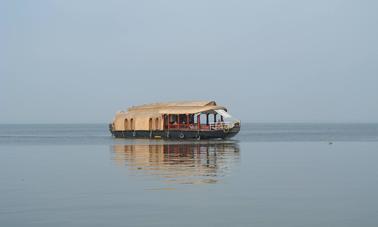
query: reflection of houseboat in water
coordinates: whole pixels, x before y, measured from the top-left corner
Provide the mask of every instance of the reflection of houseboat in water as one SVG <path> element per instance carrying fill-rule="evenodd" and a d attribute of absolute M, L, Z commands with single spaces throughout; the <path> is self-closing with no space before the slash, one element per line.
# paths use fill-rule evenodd
<path fill-rule="evenodd" d="M 180 144 L 152 144 L 154 145 L 144 144 L 114 145 L 112 148 L 114 156 L 114 161 L 121 166 L 127 166 L 129 170 L 134 173 L 141 173 L 145 175 L 152 175 L 160 177 L 169 182 L 189 184 L 198 183 L 214 183 L 218 181 L 220 177 L 226 175 L 232 165 L 239 160 L 239 146 L 235 143 L 198 143 Z"/>
<path fill-rule="evenodd" d="M 229 138 L 235 136 L 240 130 L 240 121 L 235 119 L 228 113 L 226 108 L 218 105 L 213 101 L 200 101 L 196 102 L 182 102 L 160 103 L 137 106 L 129 108 L 127 112 L 122 111 L 117 112 L 113 122 L 109 126 L 112 135 L 118 138 L 149 138 L 182 139 L 194 139 Z"/>

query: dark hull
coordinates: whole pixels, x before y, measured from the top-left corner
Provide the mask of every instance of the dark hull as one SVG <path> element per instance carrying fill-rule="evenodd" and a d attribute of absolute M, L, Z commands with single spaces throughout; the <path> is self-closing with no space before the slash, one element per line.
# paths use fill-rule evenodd
<path fill-rule="evenodd" d="M 187 130 L 167 130 L 147 131 L 139 130 L 133 131 L 129 130 L 125 131 L 114 131 L 110 129 L 110 131 L 114 137 L 119 138 L 140 138 L 163 139 L 225 139 L 230 138 L 236 135 L 240 131 L 240 127 L 235 127 L 228 130 L 213 130 L 209 131 Z"/>

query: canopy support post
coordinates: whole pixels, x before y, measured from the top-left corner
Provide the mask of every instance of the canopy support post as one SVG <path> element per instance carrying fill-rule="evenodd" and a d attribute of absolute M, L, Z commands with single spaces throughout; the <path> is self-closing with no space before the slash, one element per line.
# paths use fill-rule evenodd
<path fill-rule="evenodd" d="M 186 127 L 189 128 L 189 114 L 187 114 L 186 117 Z"/>
<path fill-rule="evenodd" d="M 177 118 L 177 123 L 179 129 L 180 127 L 180 115 L 178 113 Z"/>
<path fill-rule="evenodd" d="M 199 130 L 201 125 L 200 121 L 200 117 L 201 113 L 200 112 L 197 116 L 197 120 L 198 130 Z"/>

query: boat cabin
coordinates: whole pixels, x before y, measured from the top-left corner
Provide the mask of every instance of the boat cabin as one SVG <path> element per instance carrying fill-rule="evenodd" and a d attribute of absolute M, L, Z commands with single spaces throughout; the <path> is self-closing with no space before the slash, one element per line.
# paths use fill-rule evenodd
<path fill-rule="evenodd" d="M 109 129 L 115 137 L 172 138 L 178 138 L 182 139 L 187 138 L 197 139 L 204 138 L 223 138 L 230 137 L 238 133 L 240 129 L 240 121 L 236 120 L 228 113 L 226 108 L 222 106 L 218 106 L 215 101 L 198 101 L 194 102 L 181 102 L 159 103 L 130 107 L 127 111 L 118 111 Z"/>

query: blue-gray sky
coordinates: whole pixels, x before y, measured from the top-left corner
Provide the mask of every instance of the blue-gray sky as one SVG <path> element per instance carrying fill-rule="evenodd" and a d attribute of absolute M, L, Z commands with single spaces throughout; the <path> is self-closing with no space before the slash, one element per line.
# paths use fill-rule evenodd
<path fill-rule="evenodd" d="M 311 1 L 284 1 L 278 0 L 256 1 L 193 0 L 189 1 L 169 0 L 132 1 L 120 0 L 97 1 L 91 0 L 24 0 L 2 0 L 0 6 L 0 123 L 84 123 L 107 122 L 111 120 L 115 111 L 131 105 L 160 101 L 210 99 L 228 107 L 231 113 L 245 122 L 378 122 L 378 1 L 323 0 Z"/>

